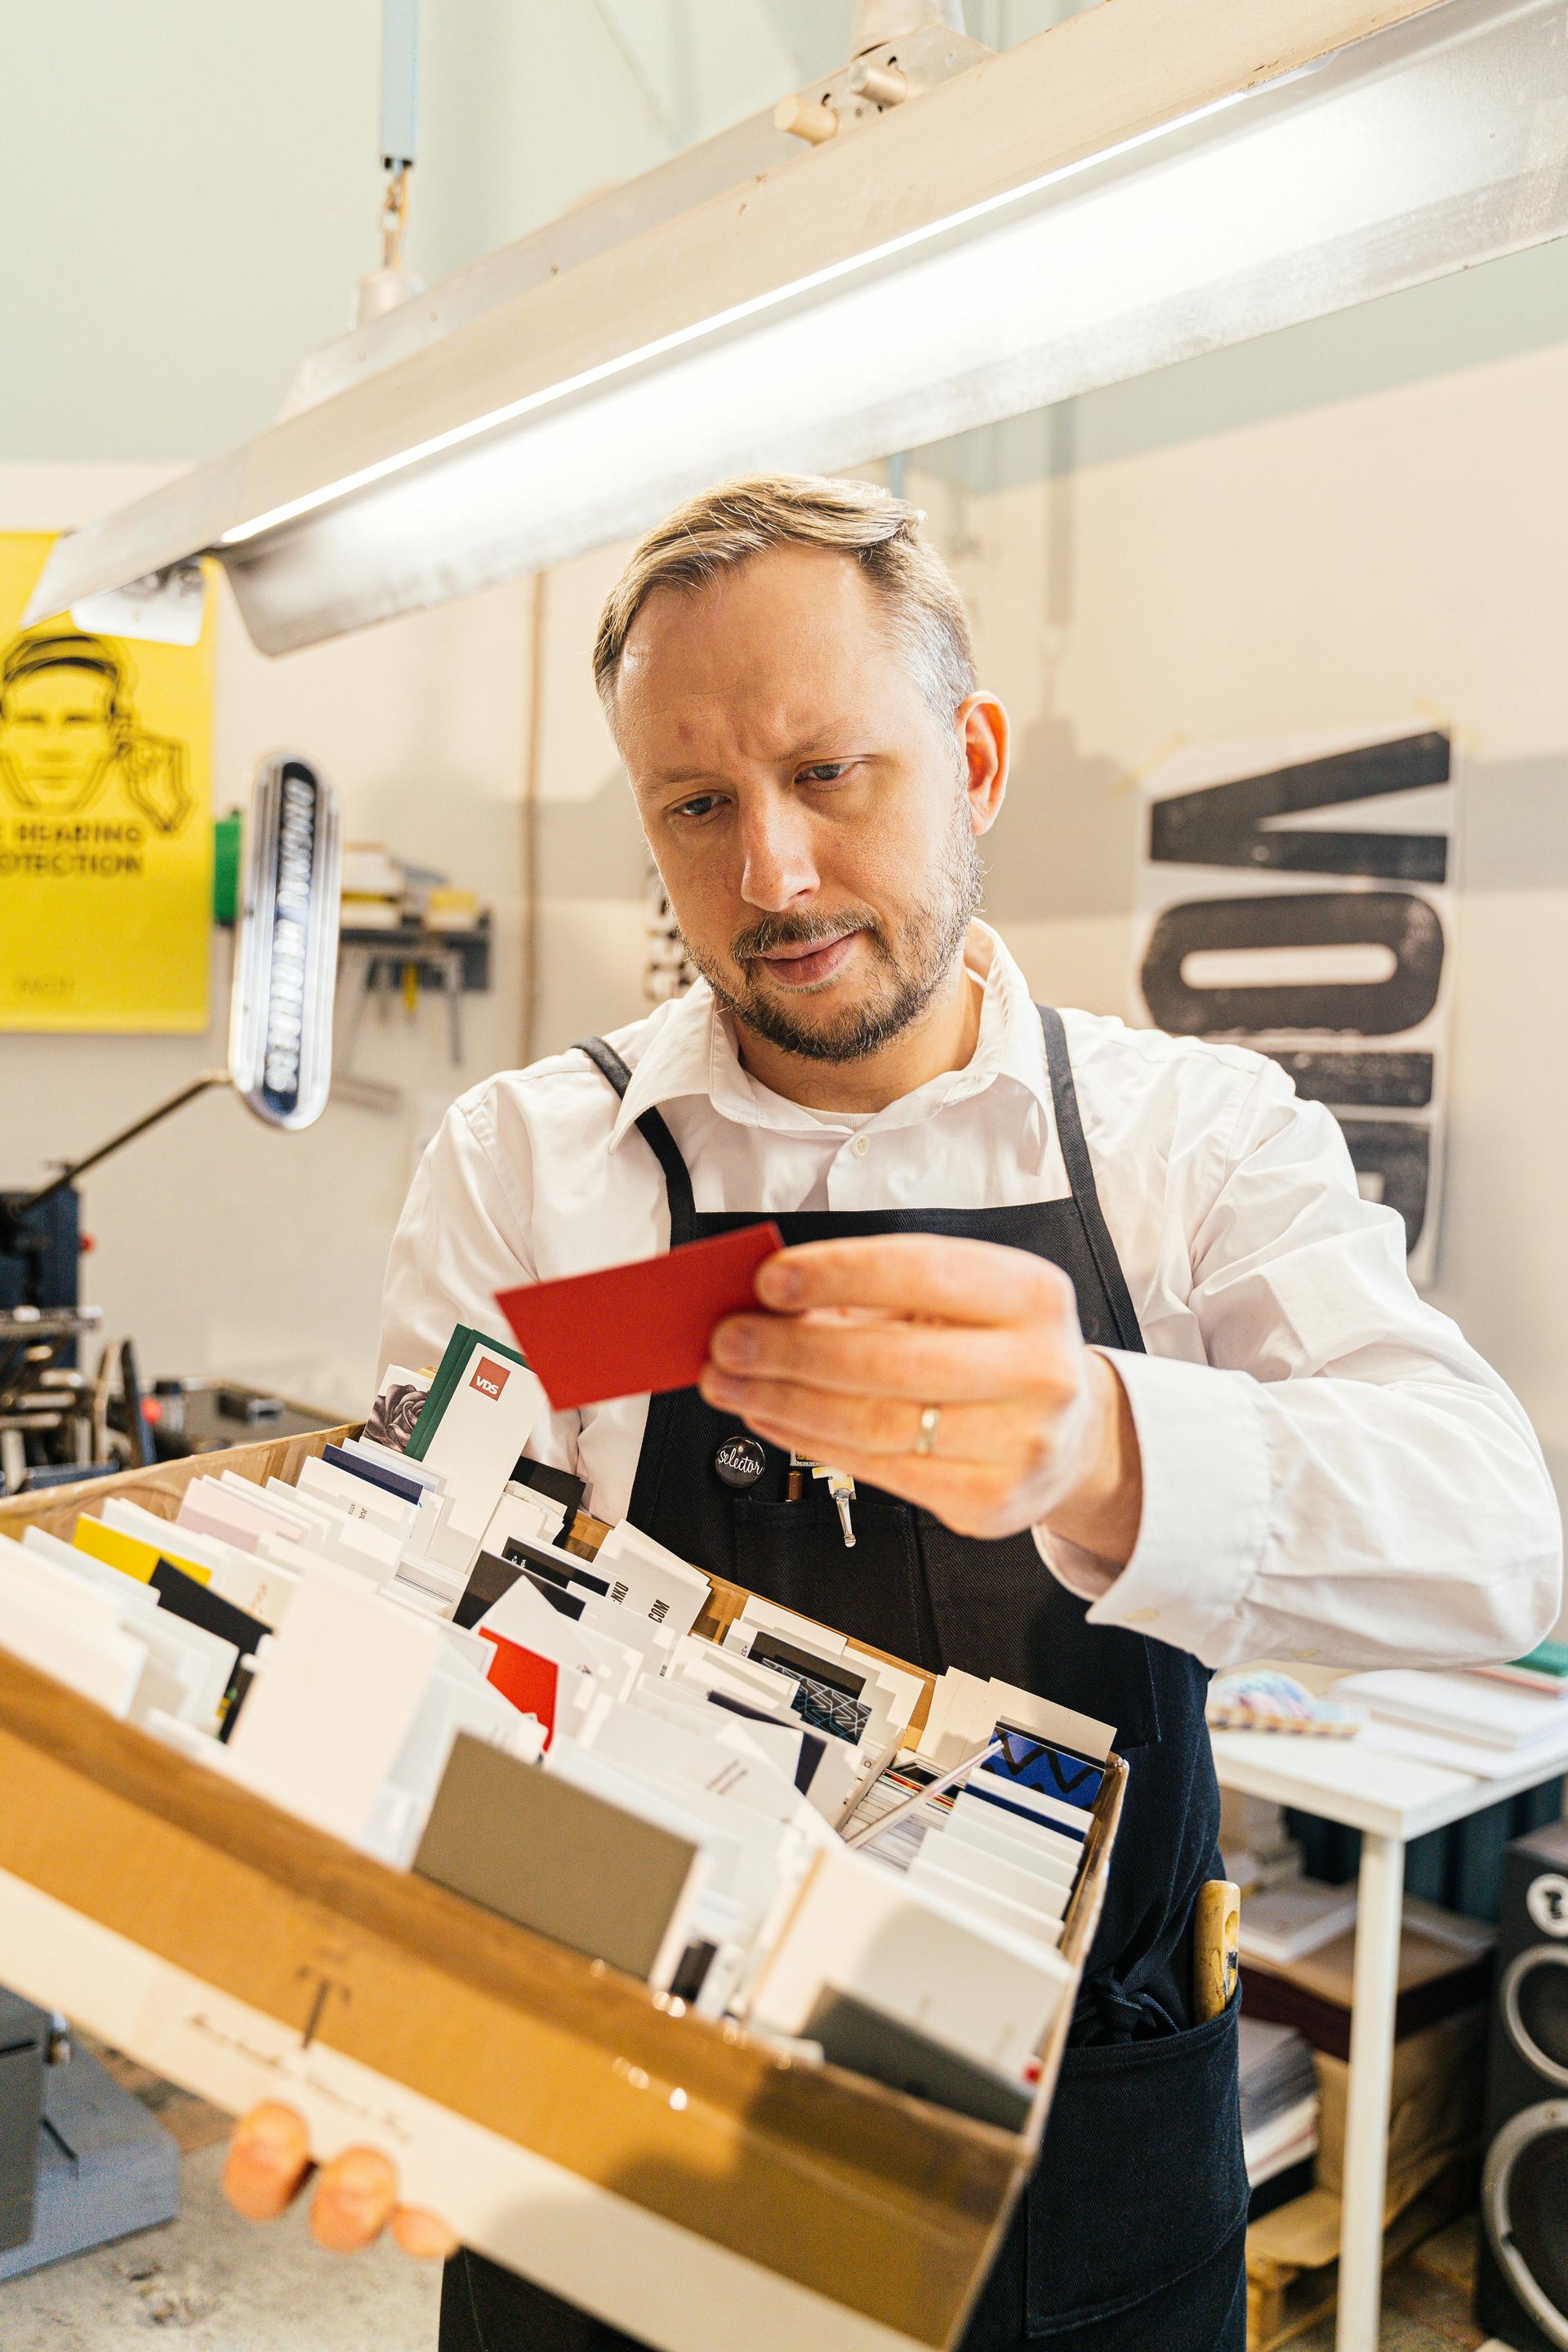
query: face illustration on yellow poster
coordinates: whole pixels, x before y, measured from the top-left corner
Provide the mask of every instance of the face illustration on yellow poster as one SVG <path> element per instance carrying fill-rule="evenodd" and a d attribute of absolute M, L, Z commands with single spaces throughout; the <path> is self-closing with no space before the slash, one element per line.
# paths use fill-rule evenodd
<path fill-rule="evenodd" d="M 194 648 L 108 638 L 77 628 L 66 616 L 24 631 L 19 619 L 53 541 L 46 534 L 0 534 L 0 1031 L 199 1032 L 206 1028 L 212 888 L 211 782 L 213 625 L 210 605 L 201 641 Z"/>

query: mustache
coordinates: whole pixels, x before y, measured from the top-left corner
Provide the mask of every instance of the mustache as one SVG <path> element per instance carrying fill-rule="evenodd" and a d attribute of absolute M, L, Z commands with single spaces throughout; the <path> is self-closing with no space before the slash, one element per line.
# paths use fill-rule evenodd
<path fill-rule="evenodd" d="M 732 936 L 730 951 L 737 963 L 745 964 L 786 947 L 801 947 L 864 931 L 880 940 L 880 928 L 871 916 L 862 913 L 782 914 L 767 917 Z"/>

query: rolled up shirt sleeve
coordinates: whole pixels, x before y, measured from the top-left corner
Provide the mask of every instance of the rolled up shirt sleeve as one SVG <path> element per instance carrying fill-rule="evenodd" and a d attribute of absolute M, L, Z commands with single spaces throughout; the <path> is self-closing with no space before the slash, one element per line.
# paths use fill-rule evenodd
<path fill-rule="evenodd" d="M 1298 1100 L 1288 1076 L 1266 1062 L 1248 1086 L 1201 1196 L 1185 1204 L 1192 1276 L 1188 1304 L 1207 1360 L 1107 1349 L 1128 1396 L 1142 1454 L 1143 1510 L 1135 1551 L 1121 1571 L 1037 1529 L 1045 1560 L 1068 1587 L 1091 1601 L 1091 1622 L 1128 1626 L 1190 1651 L 1215 1667 L 1264 1656 L 1343 1664 L 1466 1663 L 1521 1655 L 1551 1632 L 1562 1599 L 1562 1523 L 1540 1449 L 1521 1406 L 1448 1318 L 1418 1297 L 1407 1276 L 1402 1220 L 1360 1197 L 1343 1137 L 1325 1108 Z"/>

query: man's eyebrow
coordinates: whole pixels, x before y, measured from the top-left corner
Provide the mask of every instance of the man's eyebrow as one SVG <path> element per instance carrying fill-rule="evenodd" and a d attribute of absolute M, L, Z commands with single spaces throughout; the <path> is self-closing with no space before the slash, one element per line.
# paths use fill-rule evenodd
<path fill-rule="evenodd" d="M 832 732 L 816 739 L 806 739 L 781 757 L 778 765 L 784 766 L 843 760 L 853 755 L 843 748 L 839 734 Z M 679 787 L 695 784 L 710 785 L 723 782 L 722 772 L 705 766 L 654 768 L 648 772 L 649 782 L 657 788 Z"/>
<path fill-rule="evenodd" d="M 652 781 L 661 786 L 679 786 L 699 782 L 710 782 L 714 781 L 713 771 L 698 768 L 678 768 L 674 769 L 657 769 L 652 772 Z"/>

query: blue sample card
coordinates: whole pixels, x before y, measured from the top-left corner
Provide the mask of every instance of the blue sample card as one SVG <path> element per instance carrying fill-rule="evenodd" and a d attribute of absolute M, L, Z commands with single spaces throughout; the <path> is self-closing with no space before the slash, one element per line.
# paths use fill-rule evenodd
<path fill-rule="evenodd" d="M 986 1769 L 994 1776 L 1087 1811 L 1091 1809 L 1104 1780 L 1104 1766 L 1071 1750 L 1057 1747 L 999 1723 L 992 1735 L 1001 1743 L 1000 1752 L 987 1760 Z"/>

